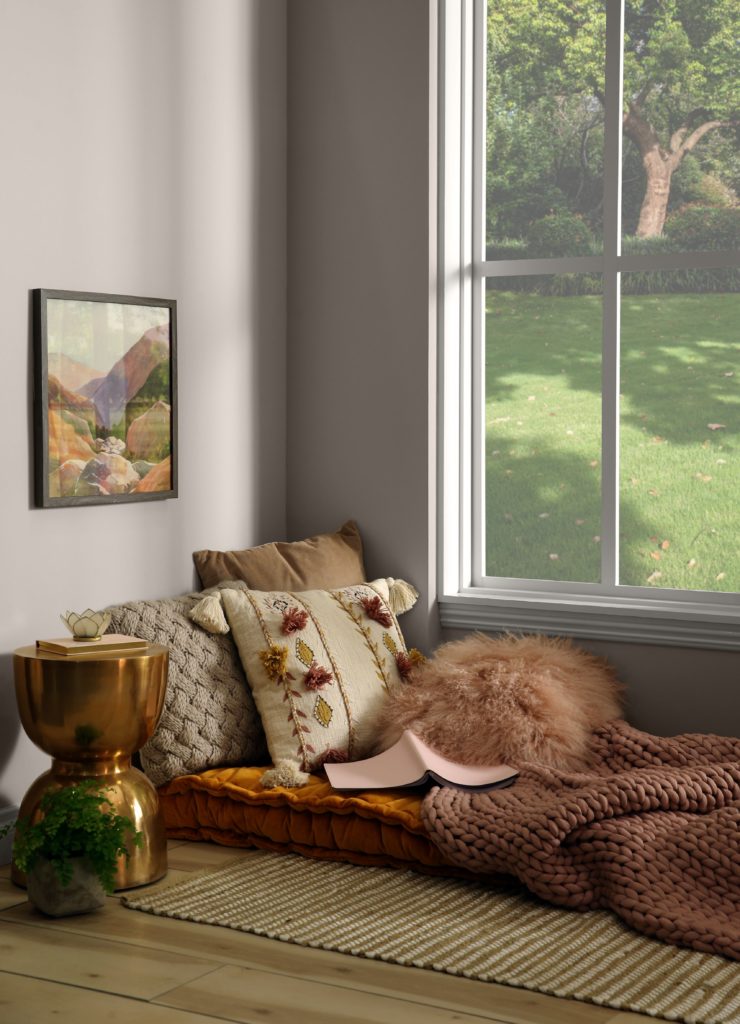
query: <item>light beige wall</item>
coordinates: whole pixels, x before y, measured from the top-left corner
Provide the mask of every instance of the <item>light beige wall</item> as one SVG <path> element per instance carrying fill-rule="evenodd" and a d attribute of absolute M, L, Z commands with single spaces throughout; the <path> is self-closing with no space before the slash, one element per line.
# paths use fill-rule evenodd
<path fill-rule="evenodd" d="M 182 592 L 193 586 L 191 551 L 200 547 L 238 547 L 266 540 L 285 531 L 285 132 L 286 126 L 285 1 L 277 0 L 0 0 L 0 349 L 3 371 L 0 428 L 3 438 L 0 549 L 3 572 L 0 623 L 0 804 L 16 802 L 48 760 L 21 735 L 15 711 L 10 653 L 16 646 L 60 633 L 59 611 Z M 31 505 L 29 290 L 38 287 L 175 297 L 179 310 L 180 496 L 177 500 L 118 506 L 38 510 Z"/>
<path fill-rule="evenodd" d="M 407 577 L 423 591 L 422 600 L 403 625 L 414 642 L 429 643 L 435 632 L 433 503 L 429 500 L 434 461 L 430 446 L 430 393 L 435 394 L 430 346 L 430 234 L 429 0 L 291 0 L 289 7 L 289 138 L 288 523 L 292 537 L 336 527 L 350 515 L 360 521 L 370 574 Z"/>

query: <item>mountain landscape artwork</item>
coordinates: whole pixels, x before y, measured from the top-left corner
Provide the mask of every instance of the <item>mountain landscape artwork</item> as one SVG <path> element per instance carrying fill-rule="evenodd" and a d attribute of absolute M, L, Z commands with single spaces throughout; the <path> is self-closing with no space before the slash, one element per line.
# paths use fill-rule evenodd
<path fill-rule="evenodd" d="M 35 300 L 37 466 L 36 471 L 37 503 L 44 506 L 106 503 L 176 497 L 175 404 L 175 302 L 168 300 L 37 290 Z"/>

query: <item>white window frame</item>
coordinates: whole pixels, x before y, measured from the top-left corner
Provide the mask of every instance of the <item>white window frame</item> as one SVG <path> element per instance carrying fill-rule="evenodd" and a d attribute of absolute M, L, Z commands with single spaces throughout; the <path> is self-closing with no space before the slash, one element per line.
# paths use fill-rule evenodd
<path fill-rule="evenodd" d="M 740 595 L 617 586 L 618 489 L 619 275 L 621 271 L 736 266 L 737 254 L 720 252 L 621 256 L 621 129 L 621 93 L 623 18 L 621 0 L 607 0 L 607 41 L 604 170 L 604 249 L 603 256 L 495 261 L 485 260 L 485 106 L 486 0 L 439 0 L 438 322 L 439 354 L 438 478 L 439 482 L 438 597 L 441 622 L 444 627 L 555 633 L 585 638 L 740 650 Z M 526 580 L 483 576 L 484 526 L 484 293 L 486 276 L 586 272 L 603 274 L 604 332 L 602 354 L 602 582 L 597 584 Z"/>

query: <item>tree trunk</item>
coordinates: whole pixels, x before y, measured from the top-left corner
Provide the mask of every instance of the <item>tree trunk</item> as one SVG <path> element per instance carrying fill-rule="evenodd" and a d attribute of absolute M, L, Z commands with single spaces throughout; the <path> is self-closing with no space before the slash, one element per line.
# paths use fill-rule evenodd
<path fill-rule="evenodd" d="M 624 131 L 639 148 L 646 177 L 646 187 L 635 236 L 645 238 L 662 235 L 670 192 L 672 175 L 687 153 L 691 151 L 704 135 L 716 128 L 733 126 L 736 122 L 713 120 L 705 122 L 689 133 L 689 125 L 685 124 L 674 131 L 667 146 L 663 147 L 653 125 L 642 115 L 641 106 L 643 95 L 630 104 L 623 117 Z"/>
<path fill-rule="evenodd" d="M 659 152 L 653 151 L 643 154 L 643 164 L 646 175 L 646 186 L 635 236 L 643 238 L 654 237 L 661 234 L 665 222 L 673 170 L 672 161 L 664 159 Z"/>

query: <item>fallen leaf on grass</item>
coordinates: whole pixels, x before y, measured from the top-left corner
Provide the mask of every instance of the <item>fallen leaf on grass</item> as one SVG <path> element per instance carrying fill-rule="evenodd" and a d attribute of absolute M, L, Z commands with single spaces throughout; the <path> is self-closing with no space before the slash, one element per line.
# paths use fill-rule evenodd
<path fill-rule="evenodd" d="M 656 571 L 652 573 L 647 577 L 647 583 L 653 583 L 658 579 L 662 577 L 662 573 L 660 571 Z"/>
<path fill-rule="evenodd" d="M 715 430 L 726 429 L 726 425 L 719 423 L 709 423 L 707 425 L 708 429 L 715 431 Z"/>
<path fill-rule="evenodd" d="M 716 460 L 716 464 L 721 465 L 722 465 L 726 464 L 726 460 L 721 458 L 720 458 Z"/>
<path fill-rule="evenodd" d="M 598 460 L 590 460 L 589 464 L 591 468 L 595 468 L 599 466 L 599 464 Z"/>
<path fill-rule="evenodd" d="M 661 560 L 661 553 L 656 551 L 650 551 L 649 554 L 651 558 L 657 561 Z"/>
<path fill-rule="evenodd" d="M 720 572 L 715 578 L 716 581 L 720 581 L 726 578 L 726 573 L 724 572 Z"/>
<path fill-rule="evenodd" d="M 712 477 L 713 476 L 701 473 L 696 473 L 694 477 L 704 483 L 708 482 L 712 480 Z"/>
<path fill-rule="evenodd" d="M 655 497 L 659 496 L 660 492 L 656 489 L 652 488 L 648 490 L 648 494 L 651 496 Z"/>
<path fill-rule="evenodd" d="M 600 543 L 601 538 L 600 535 L 594 535 L 592 539 L 594 543 Z"/>
<path fill-rule="evenodd" d="M 549 555 L 549 559 L 554 561 L 559 559 L 559 555 L 555 553 L 550 553 Z"/>
<path fill-rule="evenodd" d="M 733 371 L 723 372 L 723 376 L 727 377 L 731 377 L 734 376 L 734 372 Z"/>
<path fill-rule="evenodd" d="M 582 519 L 576 519 L 575 521 L 575 525 L 579 526 L 584 524 L 586 520 Z"/>
<path fill-rule="evenodd" d="M 669 550 L 670 546 L 670 541 L 666 539 L 661 542 L 660 546 L 663 551 Z"/>
<path fill-rule="evenodd" d="M 695 568 L 698 563 L 696 559 L 692 558 L 688 561 L 687 566 L 689 568 Z"/>
<path fill-rule="evenodd" d="M 665 439 L 662 437 L 657 435 L 652 437 L 651 438 L 651 442 L 655 444 L 661 444 L 665 442 Z"/>
<path fill-rule="evenodd" d="M 538 514 L 538 518 L 543 519 L 545 519 L 549 517 L 549 513 L 545 512 Z"/>

